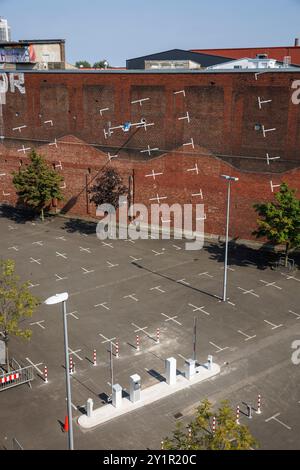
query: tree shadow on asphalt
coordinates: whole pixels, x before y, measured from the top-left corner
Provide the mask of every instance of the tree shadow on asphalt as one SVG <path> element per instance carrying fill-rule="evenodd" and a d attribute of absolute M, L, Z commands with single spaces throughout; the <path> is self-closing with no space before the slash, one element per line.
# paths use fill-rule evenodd
<path fill-rule="evenodd" d="M 249 266 L 255 267 L 259 270 L 266 270 L 274 267 L 276 263 L 282 255 L 282 253 L 273 251 L 270 250 L 270 245 L 266 243 L 259 248 L 254 248 L 244 245 L 239 245 L 233 242 L 229 243 L 228 265 L 230 266 L 251 267 Z M 204 246 L 204 250 L 210 254 L 210 259 L 218 262 L 224 264 L 225 248 L 225 243 L 210 243 Z M 299 266 L 299 253 L 293 253 L 291 256 Z"/>
<path fill-rule="evenodd" d="M 68 219 L 64 224 L 62 228 L 68 232 L 69 233 L 78 233 L 88 235 L 96 234 L 96 223 L 92 221 L 86 221 L 78 219 Z"/>
<path fill-rule="evenodd" d="M 26 207 L 20 205 L 20 206 L 15 207 L 10 205 L 4 204 L 3 203 L 0 207 L 0 217 L 8 219 L 18 224 L 25 224 L 30 221 L 37 220 L 38 216 L 36 212 Z"/>

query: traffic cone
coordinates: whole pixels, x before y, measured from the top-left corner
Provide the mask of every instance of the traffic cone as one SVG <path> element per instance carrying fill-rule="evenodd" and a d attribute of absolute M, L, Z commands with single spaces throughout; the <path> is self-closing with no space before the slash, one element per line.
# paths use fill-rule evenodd
<path fill-rule="evenodd" d="M 69 432 L 69 423 L 68 416 L 65 416 L 64 428 L 64 432 Z"/>

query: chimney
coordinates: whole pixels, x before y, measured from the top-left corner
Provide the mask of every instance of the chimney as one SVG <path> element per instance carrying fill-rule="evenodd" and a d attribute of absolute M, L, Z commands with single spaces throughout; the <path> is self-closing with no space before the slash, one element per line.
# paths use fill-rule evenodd
<path fill-rule="evenodd" d="M 296 38 L 295 41 L 295 47 L 299 47 L 299 38 Z"/>

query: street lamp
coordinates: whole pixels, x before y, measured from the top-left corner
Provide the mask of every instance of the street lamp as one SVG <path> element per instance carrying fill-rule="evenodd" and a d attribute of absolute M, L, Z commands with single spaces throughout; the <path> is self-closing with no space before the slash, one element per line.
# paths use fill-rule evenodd
<path fill-rule="evenodd" d="M 230 209 L 231 184 L 231 182 L 235 182 L 239 181 L 239 178 L 226 175 L 221 175 L 221 177 L 225 179 L 228 183 L 227 202 L 227 208 L 226 229 L 225 254 L 224 276 L 223 293 L 223 299 L 222 297 L 223 302 L 227 302 L 227 288 L 228 266 L 228 251 L 229 231 Z"/>
<path fill-rule="evenodd" d="M 55 305 L 61 303 L 63 307 L 63 314 L 64 336 L 65 359 L 66 381 L 67 403 L 67 409 L 69 425 L 68 438 L 69 450 L 74 450 L 73 432 L 72 419 L 72 411 L 71 390 L 70 381 L 69 358 L 68 336 L 67 323 L 67 315 L 66 302 L 69 296 L 68 293 L 64 293 L 60 294 L 57 294 L 45 300 L 45 305 Z"/>

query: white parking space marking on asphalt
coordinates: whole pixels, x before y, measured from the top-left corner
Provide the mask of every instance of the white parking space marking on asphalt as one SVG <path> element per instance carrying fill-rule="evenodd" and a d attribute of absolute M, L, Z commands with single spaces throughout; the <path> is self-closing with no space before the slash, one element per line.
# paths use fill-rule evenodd
<path fill-rule="evenodd" d="M 283 327 L 283 326 L 282 324 L 278 325 L 276 325 L 267 320 L 265 320 L 263 321 L 272 327 L 272 331 L 273 330 Z"/>
<path fill-rule="evenodd" d="M 9 247 L 8 250 L 13 250 L 17 252 L 19 251 L 19 247 L 17 246 L 11 246 L 13 247 Z"/>
<path fill-rule="evenodd" d="M 219 346 L 212 342 L 209 342 L 209 344 L 210 344 L 218 350 L 216 352 L 217 354 L 228 349 L 230 348 L 228 347 L 223 348 Z"/>
<path fill-rule="evenodd" d="M 202 277 L 203 276 L 210 278 L 211 278 L 215 277 L 211 275 L 207 272 L 205 272 L 197 274 Z"/>
<path fill-rule="evenodd" d="M 158 290 L 157 291 L 162 293 L 166 293 L 167 292 L 162 289 L 161 290 L 161 286 L 155 286 L 157 287 L 150 288 L 150 291 Z"/>
<path fill-rule="evenodd" d="M 240 287 L 237 288 L 242 291 L 243 291 L 243 295 L 245 295 L 249 294 L 258 298 L 261 297 L 258 294 L 257 295 L 253 289 L 249 290 L 244 289 Z"/>
<path fill-rule="evenodd" d="M 56 274 L 55 275 L 57 283 L 59 281 L 67 280 L 69 278 L 67 277 L 61 277 L 60 275 Z"/>
<path fill-rule="evenodd" d="M 107 307 L 107 302 L 105 302 L 103 303 L 94 305 L 95 308 L 102 307 L 107 310 L 111 310 L 109 309 L 111 308 Z"/>
<path fill-rule="evenodd" d="M 26 357 L 26 359 L 29 363 L 32 366 L 43 376 L 44 376 L 44 372 L 43 372 L 39 369 L 39 365 L 40 366 L 44 364 L 43 362 L 35 364 L 29 359 L 31 358 Z"/>
<path fill-rule="evenodd" d="M 167 322 L 171 321 L 179 325 L 179 326 L 183 326 L 182 325 L 181 323 L 177 321 L 178 316 L 171 317 L 163 313 L 160 314 L 162 315 L 166 318 L 168 318 L 164 321 Z"/>
<path fill-rule="evenodd" d="M 60 257 L 64 259 L 68 259 L 67 255 L 64 253 L 56 252 L 56 257 Z"/>
<path fill-rule="evenodd" d="M 124 295 L 123 299 L 129 299 L 133 300 L 137 302 L 139 301 L 137 297 L 136 298 L 136 294 L 133 294 L 125 296 Z"/>
<path fill-rule="evenodd" d="M 196 306 L 192 304 L 189 304 L 187 305 L 193 308 L 193 312 L 196 312 L 201 311 L 199 312 L 206 314 L 204 315 L 210 316 L 210 312 L 209 314 L 205 309 L 205 306 L 201 307 L 196 307 Z"/>
<path fill-rule="evenodd" d="M 262 280 L 259 281 L 265 284 L 265 287 L 273 287 L 279 290 L 282 290 L 282 288 L 276 285 L 276 282 L 269 282 Z"/>
<path fill-rule="evenodd" d="M 101 344 L 105 344 L 109 342 L 110 343 L 114 344 L 113 341 L 116 340 L 116 337 L 110 338 L 110 339 L 103 335 L 104 334 L 99 334 L 99 336 L 100 336 L 105 340 L 101 342 L 103 343 Z"/>
<path fill-rule="evenodd" d="M 67 316 L 71 316 L 77 320 L 79 320 L 79 317 L 77 317 L 78 312 L 76 311 L 68 313 L 67 312 Z"/>
<path fill-rule="evenodd" d="M 94 270 L 89 269 L 82 267 L 80 268 L 84 271 L 83 272 L 84 275 L 93 273 L 96 271 Z"/>
<path fill-rule="evenodd" d="M 84 248 L 80 246 L 79 249 L 80 247 L 80 252 L 86 252 L 90 254 L 91 254 L 91 249 L 89 248 Z"/>
<path fill-rule="evenodd" d="M 36 241 L 38 242 L 33 242 L 32 245 L 44 246 L 44 242 L 42 241 Z"/>
<path fill-rule="evenodd" d="M 297 313 L 290 310 L 289 313 L 290 313 L 296 316 L 297 318 L 298 321 L 300 318 L 300 314 Z"/>
<path fill-rule="evenodd" d="M 257 335 L 251 336 L 247 335 L 247 334 L 240 330 L 238 330 L 238 334 L 239 333 L 245 337 L 246 337 L 245 341 L 249 341 L 257 337 L 255 336 Z"/>
<path fill-rule="evenodd" d="M 275 415 L 271 417 L 264 421 L 267 423 L 273 420 L 277 422 L 287 429 L 290 430 L 292 430 L 292 428 L 284 423 L 280 420 L 277 418 L 282 415 L 280 414 L 282 413 L 279 413 L 275 414 Z"/>
<path fill-rule="evenodd" d="M 47 328 L 42 324 L 45 323 L 45 320 L 41 320 L 43 321 L 33 322 L 35 323 L 30 323 L 30 326 L 34 326 L 36 325 L 40 327 L 40 328 L 44 330 Z"/>
<path fill-rule="evenodd" d="M 74 355 L 81 361 L 83 361 L 83 359 L 77 354 L 83 350 L 80 349 L 76 350 L 72 350 L 69 346 L 68 350 L 70 355 Z"/>
<path fill-rule="evenodd" d="M 37 259 L 37 260 L 31 257 L 30 259 L 30 263 L 35 263 L 39 265 L 41 265 L 41 259 Z"/>

